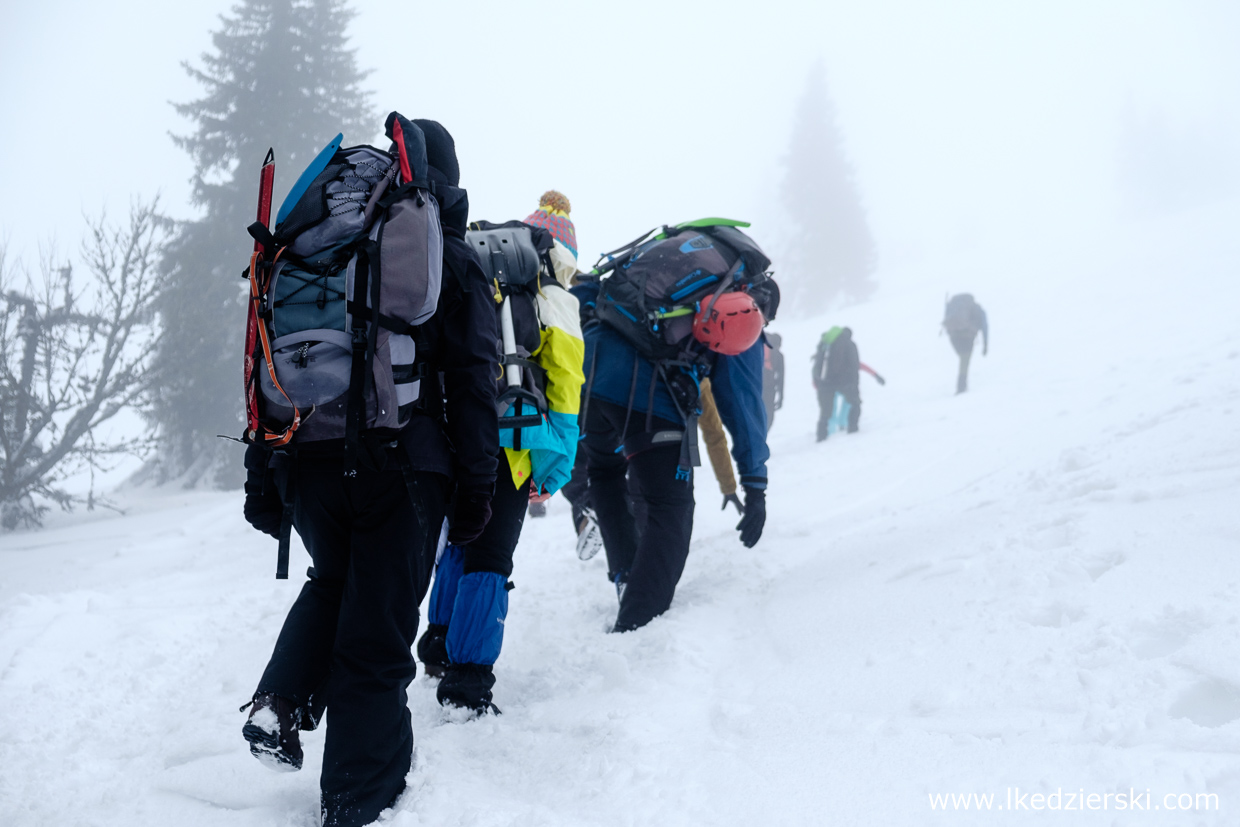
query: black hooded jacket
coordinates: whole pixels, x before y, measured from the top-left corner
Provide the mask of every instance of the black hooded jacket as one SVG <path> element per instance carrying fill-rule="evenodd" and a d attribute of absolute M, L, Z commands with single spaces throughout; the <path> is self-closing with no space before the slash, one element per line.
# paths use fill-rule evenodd
<path fill-rule="evenodd" d="M 860 365 L 858 349 L 852 338 L 852 331 L 846 327 L 832 343 L 827 355 L 825 376 L 823 386 L 836 388 L 858 387 Z"/>
<path fill-rule="evenodd" d="M 423 327 L 432 367 L 423 396 L 427 407 L 415 415 L 400 437 L 415 469 L 449 474 L 463 487 L 489 486 L 496 479 L 496 456 L 499 451 L 495 377 L 499 370 L 499 341 L 493 295 L 475 255 L 464 240 L 465 212 L 460 213 L 460 224 L 444 222 L 444 271 L 438 310 Z M 442 197 L 444 185 L 436 187 Z"/>

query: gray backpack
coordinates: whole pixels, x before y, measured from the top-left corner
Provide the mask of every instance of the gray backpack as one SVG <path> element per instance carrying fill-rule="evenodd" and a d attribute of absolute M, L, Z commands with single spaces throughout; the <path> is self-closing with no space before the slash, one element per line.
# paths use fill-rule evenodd
<path fill-rule="evenodd" d="M 435 313 L 440 292 L 443 243 L 438 204 L 429 189 L 425 142 L 421 128 L 394 112 L 387 118 L 387 134 L 395 142 L 395 155 L 366 145 L 341 149 L 338 135 L 304 172 L 279 211 L 274 233 L 251 230 L 266 250 L 267 271 L 258 314 L 263 327 L 254 354 L 261 434 L 248 434 L 250 440 L 275 446 L 345 438 L 347 457 L 354 458 L 359 435 L 366 430 L 393 435 L 408 423 L 421 392 L 417 328 Z"/>

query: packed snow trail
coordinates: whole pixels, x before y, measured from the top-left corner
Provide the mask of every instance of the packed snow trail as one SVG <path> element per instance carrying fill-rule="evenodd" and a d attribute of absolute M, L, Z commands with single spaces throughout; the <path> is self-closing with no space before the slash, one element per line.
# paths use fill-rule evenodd
<path fill-rule="evenodd" d="M 955 357 L 937 330 L 941 288 L 897 290 L 898 273 L 869 304 L 804 323 L 778 322 L 787 361 L 787 401 L 771 433 L 769 520 L 759 547 L 743 549 L 707 468 L 698 473 L 695 543 L 672 610 L 635 634 L 605 635 L 616 608 L 603 557 L 577 561 L 565 502 L 556 497 L 544 520 L 529 520 L 520 546 L 495 697 L 504 714 L 468 722 L 436 705 L 433 683 L 420 676 L 410 690 L 417 749 L 408 792 L 382 821 L 394 825 L 990 824 L 996 821 L 1104 825 L 1231 824 L 1240 805 L 1240 582 L 1239 281 L 1235 243 L 1221 247 L 1222 214 L 1191 217 L 1105 256 L 1080 246 L 969 284 L 992 317 L 992 353 L 974 359 L 969 394 L 954 397 Z M 295 550 L 292 581 L 273 581 L 274 543 L 243 524 L 240 494 L 131 494 L 132 513 L 0 537 L 0 823 L 7 825 L 315 825 L 322 732 L 305 735 L 306 767 L 297 774 L 273 774 L 249 756 L 237 710 L 253 690 L 308 559 Z M 882 389 L 863 376 L 861 432 L 816 444 L 808 359 L 819 332 L 833 322 L 853 326 L 863 359 L 889 379 Z M 932 795 L 991 793 L 998 808 L 1010 787 L 1027 793 L 1149 791 L 1151 807 L 1168 794 L 1217 794 L 1218 811 L 1116 811 L 1021 815 L 931 810 Z"/>

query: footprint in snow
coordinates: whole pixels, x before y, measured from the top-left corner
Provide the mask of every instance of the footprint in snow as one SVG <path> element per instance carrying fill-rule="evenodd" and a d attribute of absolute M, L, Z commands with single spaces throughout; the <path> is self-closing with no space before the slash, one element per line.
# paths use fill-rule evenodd
<path fill-rule="evenodd" d="M 1169 708 L 1168 713 L 1171 717 L 1185 718 L 1199 726 L 1213 728 L 1220 727 L 1240 718 L 1240 687 L 1215 677 L 1201 682 L 1185 690 Z"/>

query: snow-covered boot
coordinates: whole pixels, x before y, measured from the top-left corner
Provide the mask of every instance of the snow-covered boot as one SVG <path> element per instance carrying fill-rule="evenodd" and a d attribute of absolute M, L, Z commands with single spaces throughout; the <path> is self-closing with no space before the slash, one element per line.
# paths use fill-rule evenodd
<path fill-rule="evenodd" d="M 493 667 L 501 651 L 508 606 L 508 592 L 513 586 L 504 575 L 493 572 L 471 572 L 460 579 L 446 642 L 450 663 L 444 673 L 437 691 L 437 698 L 442 705 L 468 708 L 480 713 L 495 711 L 491 690 L 495 682 Z"/>
<path fill-rule="evenodd" d="M 595 511 L 591 508 L 587 507 L 582 510 L 582 515 L 578 525 L 578 533 L 576 547 L 577 556 L 583 561 L 591 559 L 603 548 L 603 542 Z"/>
<path fill-rule="evenodd" d="M 289 772 L 301 769 L 303 761 L 303 753 L 299 738 L 299 730 L 301 726 L 302 708 L 289 699 L 269 693 L 261 693 L 254 696 L 247 722 L 243 727 L 243 736 L 250 745 L 251 753 L 266 766 L 275 771 Z"/>
<path fill-rule="evenodd" d="M 495 683 L 493 665 L 468 663 L 462 664 L 451 663 L 447 668 L 437 689 L 437 699 L 442 706 L 468 709 L 480 715 L 490 712 L 500 715 L 500 710 L 492 701 L 493 695 L 491 691 Z"/>

